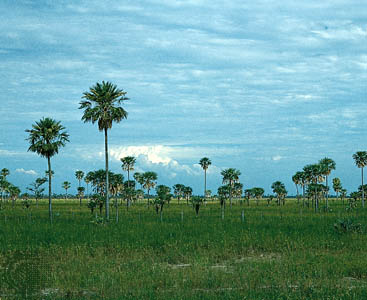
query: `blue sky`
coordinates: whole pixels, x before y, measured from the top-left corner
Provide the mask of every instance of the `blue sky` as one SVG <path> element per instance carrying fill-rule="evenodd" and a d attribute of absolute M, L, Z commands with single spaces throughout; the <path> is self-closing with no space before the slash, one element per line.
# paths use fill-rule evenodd
<path fill-rule="evenodd" d="M 310 1 L 209 1 L 199 0 L 93 1 L 27 1 L 3 0 L 0 4 L 2 15 L 0 22 L 0 93 L 1 111 L 0 166 L 11 170 L 9 180 L 23 189 L 47 168 L 46 160 L 28 152 L 25 130 L 42 117 L 50 117 L 62 122 L 69 132 L 71 141 L 52 161 L 55 170 L 54 191 L 62 193 L 61 184 L 64 180 L 72 181 L 72 191 L 76 189 L 75 171 L 79 169 L 86 172 L 104 167 L 103 152 L 103 136 L 94 125 L 81 123 L 82 112 L 78 108 L 82 94 L 98 81 L 110 81 L 126 91 L 130 100 L 123 104 L 129 114 L 128 119 L 114 126 L 110 132 L 111 168 L 113 172 L 122 172 L 119 158 L 128 155 L 137 156 L 136 171 L 156 171 L 159 176 L 158 183 L 171 186 L 177 182 L 192 186 L 198 195 L 203 191 L 203 172 L 197 164 L 201 157 L 207 156 L 213 161 L 208 174 L 208 188 L 215 191 L 221 183 L 220 170 L 233 166 L 242 172 L 240 179 L 246 188 L 261 186 L 269 194 L 271 182 L 282 180 L 291 194 L 296 192 L 290 176 L 307 164 L 316 162 L 325 156 L 335 159 L 337 167 L 330 177 L 338 176 L 349 192 L 356 189 L 360 182 L 360 172 L 354 165 L 352 154 L 366 148 L 367 19 L 365 3 L 356 0 Z"/>

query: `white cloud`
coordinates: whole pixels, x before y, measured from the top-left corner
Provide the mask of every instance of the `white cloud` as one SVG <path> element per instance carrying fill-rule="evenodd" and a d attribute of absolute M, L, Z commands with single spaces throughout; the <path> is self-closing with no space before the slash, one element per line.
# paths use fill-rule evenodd
<path fill-rule="evenodd" d="M 26 152 L 22 152 L 14 151 L 4 150 L 0 149 L 0 156 L 10 156 L 27 155 L 32 155 L 32 153 Z"/>
<path fill-rule="evenodd" d="M 330 30 L 316 30 L 310 31 L 313 33 L 320 36 L 320 37 L 325 39 L 342 40 L 355 40 L 367 37 L 367 30 L 365 30 L 358 26 L 352 26 L 349 28 L 341 28 L 333 30 L 329 29 Z"/>
<path fill-rule="evenodd" d="M 126 156 L 133 156 L 135 157 L 144 156 L 147 161 L 154 164 L 160 164 L 167 165 L 174 161 L 172 159 L 170 156 L 173 150 L 169 147 L 161 145 L 156 145 L 154 146 L 139 146 L 119 147 L 111 148 L 110 155 L 117 160 L 119 160 Z"/>
<path fill-rule="evenodd" d="M 275 155 L 277 156 L 273 156 L 272 159 L 274 161 L 278 161 L 282 159 L 283 157 L 279 155 Z"/>
<path fill-rule="evenodd" d="M 122 157 L 129 156 L 133 156 L 137 158 L 137 167 L 142 171 L 157 168 L 163 168 L 165 171 L 170 172 L 172 178 L 177 176 L 178 173 L 184 173 L 193 176 L 200 176 L 203 174 L 203 170 L 199 164 L 195 163 L 191 165 L 179 163 L 175 158 L 179 157 L 185 159 L 197 159 L 198 150 L 193 147 L 183 147 L 175 146 L 175 147 L 163 145 L 153 145 L 149 146 L 140 146 L 118 147 L 111 147 L 110 156 L 119 162 Z M 206 173 L 211 174 L 220 172 L 220 169 L 216 165 L 211 165 Z M 102 152 L 98 155 L 103 156 Z"/>
<path fill-rule="evenodd" d="M 39 174 L 36 171 L 32 170 L 26 170 L 23 168 L 18 168 L 20 169 L 16 169 L 15 172 L 20 173 L 26 174 L 29 175 L 36 176 Z"/>

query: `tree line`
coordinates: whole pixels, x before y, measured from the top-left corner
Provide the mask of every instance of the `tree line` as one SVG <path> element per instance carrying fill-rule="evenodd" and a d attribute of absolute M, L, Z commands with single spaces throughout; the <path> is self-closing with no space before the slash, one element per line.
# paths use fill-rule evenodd
<path fill-rule="evenodd" d="M 91 182 L 95 196 L 92 197 L 100 207 L 105 206 L 105 218 L 110 219 L 110 197 L 114 197 L 117 204 L 116 195 L 122 193 L 126 199 L 128 208 L 136 197 L 140 197 L 144 188 L 147 192 L 149 206 L 151 189 L 155 187 L 157 196 L 152 200 L 158 210 L 162 211 L 164 202 L 168 202 L 171 195 L 171 189 L 164 185 L 156 186 L 157 176 L 156 172 L 134 173 L 134 180 L 130 180 L 130 172 L 134 170 L 135 158 L 131 156 L 121 158 L 123 170 L 127 172 L 127 181 L 123 182 L 123 174 L 115 174 L 109 171 L 108 144 L 108 131 L 112 129 L 113 123 L 118 123 L 127 118 L 128 114 L 121 105 L 127 100 L 126 92 L 110 82 L 101 81 L 95 84 L 87 91 L 83 93 L 79 108 L 83 110 L 82 121 L 98 125 L 98 130 L 104 134 L 105 157 L 105 169 L 89 172 L 85 175 L 83 171 L 76 171 L 75 176 L 79 183 L 77 190 L 80 203 L 86 189 L 80 185 L 83 177 L 88 187 Z M 28 188 L 38 200 L 44 191 L 43 184 L 48 183 L 49 216 L 52 221 L 52 178 L 53 172 L 50 159 L 57 154 L 69 141 L 69 135 L 60 121 L 46 117 L 32 125 L 32 129 L 27 129 L 29 146 L 28 151 L 34 152 L 47 159 L 47 177 L 39 178 Z M 296 186 L 298 203 L 301 197 L 303 205 L 310 205 L 310 199 L 316 212 L 319 208 L 320 197 L 325 197 L 326 209 L 329 209 L 329 186 L 328 181 L 331 171 L 335 169 L 335 162 L 331 159 L 326 157 L 316 164 L 306 165 L 302 171 L 296 172 L 292 179 Z M 223 185 L 218 188 L 217 195 L 223 209 L 228 202 L 232 207 L 232 199 L 241 197 L 243 192 L 243 184 L 239 182 L 240 171 L 234 168 L 228 168 L 221 172 Z M 0 184 L 3 203 L 4 193 L 8 191 L 15 199 L 20 193 L 20 189 L 8 183 L 6 178 L 10 173 L 5 167 L 1 173 Z M 367 152 L 360 151 L 352 155 L 357 165 L 362 170 L 362 184 L 359 192 L 362 199 L 362 204 L 364 208 L 364 196 L 363 169 L 367 162 Z M 284 204 L 288 192 L 282 182 L 276 180 L 271 187 L 275 195 L 278 205 Z M 192 188 L 177 183 L 173 188 L 175 196 L 179 199 L 185 198 L 187 203 L 192 195 Z M 204 171 L 204 199 L 211 195 L 211 191 L 207 189 L 207 171 L 212 162 L 209 158 L 205 157 L 198 161 Z M 255 198 L 257 202 L 263 197 L 264 189 L 259 187 L 244 190 L 248 205 L 251 197 Z M 346 190 L 342 188 L 340 178 L 333 178 L 333 187 L 337 195 L 346 196 Z M 71 185 L 70 181 L 65 181 L 61 184 L 65 191 L 66 198 Z M 200 197 L 195 199 L 195 206 L 199 207 L 201 202 Z M 136 190 L 135 182 L 140 183 L 140 189 Z M 299 193 L 298 187 L 302 187 L 302 197 Z M 91 202 L 90 206 L 98 205 Z M 325 181 L 325 185 L 320 184 Z"/>

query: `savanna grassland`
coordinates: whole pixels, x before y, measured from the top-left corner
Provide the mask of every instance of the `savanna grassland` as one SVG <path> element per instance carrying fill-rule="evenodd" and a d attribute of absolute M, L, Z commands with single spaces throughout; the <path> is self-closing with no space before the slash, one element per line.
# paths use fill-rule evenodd
<path fill-rule="evenodd" d="M 312 209 L 297 204 L 295 200 L 287 200 L 285 206 L 278 206 L 273 203 L 267 206 L 264 199 L 258 206 L 253 201 L 250 206 L 235 203 L 231 209 L 228 204 L 223 218 L 218 201 L 202 205 L 198 218 L 191 206 L 183 202 L 179 206 L 174 199 L 169 206 L 165 205 L 161 219 L 152 206 L 148 209 L 145 203 L 135 204 L 127 210 L 125 206 L 120 206 L 118 223 L 114 220 L 115 210 L 111 206 L 111 221 L 107 223 L 91 214 L 85 203 L 80 208 L 77 200 L 54 200 L 54 220 L 50 225 L 47 202 L 41 202 L 38 209 L 34 203 L 27 211 L 18 203 L 13 209 L 9 203 L 0 212 L 0 245 L 1 299 L 259 299 L 367 299 L 367 231 L 367 212 L 360 207 L 346 210 L 347 205 L 334 200 L 330 201 L 331 211 L 315 213 Z"/>

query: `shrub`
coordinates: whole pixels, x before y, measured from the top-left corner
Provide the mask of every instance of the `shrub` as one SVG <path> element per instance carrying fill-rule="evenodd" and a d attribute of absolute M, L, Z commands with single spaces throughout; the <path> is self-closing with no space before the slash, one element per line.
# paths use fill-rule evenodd
<path fill-rule="evenodd" d="M 339 233 L 345 233 L 356 232 L 361 233 L 362 231 L 362 225 L 355 220 L 349 218 L 347 219 L 338 219 L 334 224 L 334 229 Z"/>

